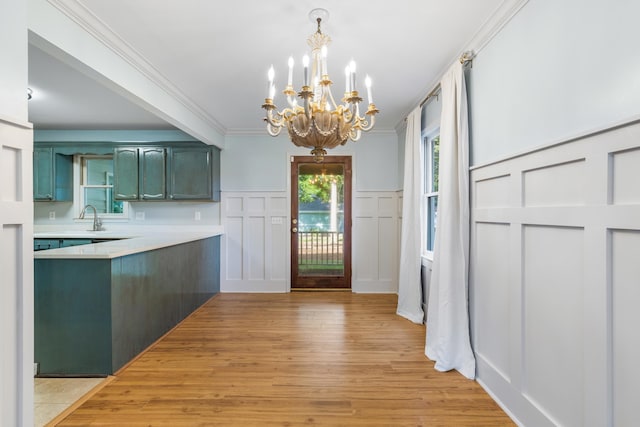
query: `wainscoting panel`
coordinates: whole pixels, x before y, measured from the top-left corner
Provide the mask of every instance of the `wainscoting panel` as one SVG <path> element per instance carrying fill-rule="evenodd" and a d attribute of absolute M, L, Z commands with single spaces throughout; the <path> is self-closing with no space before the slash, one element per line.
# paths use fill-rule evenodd
<path fill-rule="evenodd" d="M 221 292 L 288 292 L 289 288 L 288 266 L 289 262 L 289 233 L 287 196 L 285 192 L 267 192 L 263 193 L 249 192 L 234 193 L 222 192 L 222 223 L 225 229 L 221 247 Z"/>
<path fill-rule="evenodd" d="M 248 237 L 247 242 L 249 251 L 246 252 L 248 265 L 248 270 L 249 280 L 255 281 L 258 280 L 265 280 L 265 259 L 266 255 L 265 248 L 265 235 L 266 231 L 265 222 L 265 215 L 259 216 L 249 216 L 246 221 L 248 232 Z M 254 197 L 250 200 L 256 200 Z"/>
<path fill-rule="evenodd" d="M 585 163 L 584 159 L 578 159 L 562 164 L 555 164 L 532 170 L 523 171 L 524 199 L 524 206 L 561 206 L 584 205 L 585 201 L 585 194 L 587 190 L 584 184 L 584 175 Z"/>
<path fill-rule="evenodd" d="M 476 182 L 475 192 L 475 206 L 479 208 L 509 207 L 511 203 L 509 199 L 511 192 L 509 192 L 509 175 L 494 177 Z"/>
<path fill-rule="evenodd" d="M 523 303 L 524 317 L 523 340 L 523 393 L 534 405 L 551 416 L 558 425 L 583 426 L 583 381 L 584 367 L 582 354 L 584 345 L 583 314 L 584 252 L 583 230 L 578 228 L 525 226 L 523 240 Z M 555 387 L 548 386 L 556 383 Z"/>
<path fill-rule="evenodd" d="M 0 376 L 2 383 L 0 410 L 0 425 L 4 426 L 33 425 L 34 325 L 33 254 L 33 169 L 33 131 L 26 123 L 13 122 L 0 115 L 0 336 L 3 347 L 0 366 Z M 3 63 L 3 87 L 11 84 L 11 76 L 4 72 L 5 67 Z M 12 4 L 18 2 L 9 2 L 3 5 L 3 12 L 12 16 Z M 11 93 L 3 93 L 3 97 L 11 102 Z M 3 36 L 16 32 L 12 30 L 8 31 L 0 30 Z M 16 64 L 20 62 L 17 56 Z"/>
<path fill-rule="evenodd" d="M 225 246 L 226 262 L 221 262 L 221 270 L 225 272 L 224 277 L 228 280 L 242 280 L 243 274 L 243 248 L 242 244 L 243 240 L 243 217 L 230 217 L 226 219 L 224 226 L 225 230 L 224 239 L 226 243 Z"/>
<path fill-rule="evenodd" d="M 476 281 L 478 285 L 475 291 L 477 304 L 476 310 L 477 328 L 493 332 L 479 337 L 475 344 L 476 354 L 492 367 L 503 377 L 505 381 L 510 382 L 511 372 L 509 357 L 510 326 L 509 317 L 509 246 L 504 243 L 509 241 L 510 224 L 479 223 L 475 226 L 478 243 Z"/>
<path fill-rule="evenodd" d="M 352 288 L 353 292 L 368 293 L 397 293 L 398 257 L 398 197 L 396 192 L 361 192 L 355 194 L 353 200 L 353 265 Z"/>
<path fill-rule="evenodd" d="M 364 255 L 356 258 L 353 267 L 354 274 L 361 282 L 371 282 L 377 280 L 378 275 L 376 265 L 378 261 L 378 256 L 377 221 L 375 218 L 367 217 L 360 217 L 355 222 L 353 230 L 354 239 L 353 240 L 353 252 Z"/>
<path fill-rule="evenodd" d="M 477 379 L 519 423 L 526 426 L 628 426 L 637 422 L 637 385 L 640 381 L 640 343 L 636 325 L 640 324 L 640 261 L 640 122 L 635 121 L 487 165 L 473 168 L 471 172 L 471 222 L 470 304 L 473 346 L 477 356 Z"/>
<path fill-rule="evenodd" d="M 640 263 L 638 259 L 640 252 L 640 231 L 612 230 L 611 235 L 610 253 L 612 262 L 611 266 L 612 324 L 612 349 L 613 357 L 612 364 L 613 418 L 616 426 L 630 426 L 638 423 L 638 384 L 640 384 L 640 368 L 638 364 L 640 353 L 638 326 L 638 314 L 640 298 Z"/>
<path fill-rule="evenodd" d="M 640 149 L 636 149 L 619 152 L 611 153 L 612 191 L 612 202 L 617 205 L 632 204 L 640 204 Z"/>
<path fill-rule="evenodd" d="M 222 220 L 225 230 L 221 246 L 221 292 L 288 292 L 290 288 L 290 228 L 289 197 L 286 192 L 223 192 L 221 206 Z M 352 252 L 352 291 L 364 293 L 397 293 L 398 257 L 398 195 L 394 192 L 356 192 L 353 197 Z"/>

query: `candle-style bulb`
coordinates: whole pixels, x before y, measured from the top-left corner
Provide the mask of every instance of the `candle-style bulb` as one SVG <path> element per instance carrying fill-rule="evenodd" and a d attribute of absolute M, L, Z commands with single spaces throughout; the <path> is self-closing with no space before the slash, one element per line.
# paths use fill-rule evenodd
<path fill-rule="evenodd" d="M 321 49 L 321 62 L 322 74 L 323 76 L 328 74 L 327 69 L 327 46 L 323 45 Z"/>
<path fill-rule="evenodd" d="M 351 91 L 356 91 L 356 63 L 352 59 L 349 65 L 350 70 L 351 82 L 350 87 Z"/>
<path fill-rule="evenodd" d="M 267 91 L 267 98 L 272 99 L 274 95 L 274 91 L 272 91 L 273 86 L 273 82 L 275 74 L 273 67 L 274 66 L 271 66 L 268 71 L 267 76 L 268 76 Z"/>
<path fill-rule="evenodd" d="M 288 60 L 288 86 L 292 86 L 293 71 L 294 61 L 293 57 L 290 56 Z"/>
<path fill-rule="evenodd" d="M 270 83 L 273 82 L 275 74 L 274 69 L 272 64 L 268 71 L 268 79 Z"/>
<path fill-rule="evenodd" d="M 370 77 L 367 75 L 365 79 L 365 85 L 367 89 L 368 100 L 369 104 L 373 104 L 372 93 L 372 88 L 371 90 L 372 85 L 372 81 Z"/>
<path fill-rule="evenodd" d="M 309 69 L 308 71 L 309 65 L 309 56 L 304 54 L 303 59 L 303 85 L 308 86 L 309 86 Z"/>

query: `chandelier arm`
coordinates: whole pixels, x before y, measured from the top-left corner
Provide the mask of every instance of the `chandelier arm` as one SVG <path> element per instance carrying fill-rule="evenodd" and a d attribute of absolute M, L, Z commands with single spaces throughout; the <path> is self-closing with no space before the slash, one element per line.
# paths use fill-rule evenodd
<path fill-rule="evenodd" d="M 279 135 L 282 129 L 282 127 L 280 127 L 274 126 L 268 123 L 267 126 L 267 131 L 269 134 L 269 135 L 274 137 Z"/>
<path fill-rule="evenodd" d="M 361 130 L 358 128 L 354 127 L 350 129 L 349 135 L 349 139 L 351 139 L 353 141 L 357 141 L 360 139 L 361 135 Z"/>
<path fill-rule="evenodd" d="M 265 118 L 265 119 L 268 123 L 270 125 L 274 127 L 281 127 L 284 125 L 284 121 L 283 114 L 279 112 L 276 111 L 276 116 L 277 114 L 278 118 L 274 118 L 273 115 L 273 110 L 269 109 Z"/>
<path fill-rule="evenodd" d="M 349 104 L 347 109 L 346 107 L 344 114 L 345 123 L 350 123 L 348 124 L 354 123 L 355 119 L 356 120 L 357 116 L 355 113 L 355 109 L 353 105 L 354 104 Z"/>
<path fill-rule="evenodd" d="M 360 127 L 361 130 L 366 132 L 372 129 L 375 125 L 375 115 L 371 113 L 370 117 L 371 116 L 369 120 L 367 122 L 367 120 L 363 118 L 362 123 Z"/>
<path fill-rule="evenodd" d="M 329 88 L 328 92 L 330 100 L 332 104 L 333 109 L 336 110 L 337 110 L 338 106 L 338 104 L 336 103 L 332 93 L 330 89 Z"/>

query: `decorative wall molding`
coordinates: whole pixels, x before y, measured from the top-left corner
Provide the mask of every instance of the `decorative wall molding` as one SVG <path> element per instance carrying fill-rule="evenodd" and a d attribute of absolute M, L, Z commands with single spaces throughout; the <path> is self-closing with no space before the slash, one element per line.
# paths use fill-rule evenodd
<path fill-rule="evenodd" d="M 290 272 L 289 198 L 287 192 L 222 192 L 221 219 L 225 232 L 221 244 L 221 292 L 288 292 L 290 288 Z"/>
<path fill-rule="evenodd" d="M 353 202 L 353 267 L 352 288 L 354 292 L 363 293 L 397 293 L 398 285 L 398 255 L 399 223 L 398 200 L 397 192 L 391 191 L 387 192 L 358 192 L 354 195 Z"/>
<path fill-rule="evenodd" d="M 221 221 L 226 231 L 221 243 L 221 292 L 289 292 L 290 288 L 290 200 L 288 192 L 222 192 Z M 397 293 L 398 233 L 398 198 L 396 192 L 355 192 L 353 197 L 352 232 L 352 291 L 362 293 Z"/>
<path fill-rule="evenodd" d="M 23 123 L 3 120 L 0 123 L 0 269 L 2 273 L 0 292 L 0 311 L 2 318 L 0 329 L 0 340 L 6 348 L 3 354 L 3 362 L 0 366 L 0 376 L 3 380 L 3 402 L 0 414 L 2 425 L 33 425 L 34 324 L 33 263 L 33 190 L 32 171 L 33 134 L 32 129 Z"/>
<path fill-rule="evenodd" d="M 640 299 L 640 287 L 636 286 L 640 267 L 633 254 L 640 253 L 640 122 L 620 126 L 471 170 L 472 218 L 470 288 L 470 301 L 473 345 L 477 359 L 478 380 L 520 424 L 535 426 L 572 425 L 593 426 L 634 424 L 636 391 L 633 385 L 640 381 L 640 370 L 635 362 L 640 356 L 640 345 L 634 328 L 640 321 L 637 303 Z"/>

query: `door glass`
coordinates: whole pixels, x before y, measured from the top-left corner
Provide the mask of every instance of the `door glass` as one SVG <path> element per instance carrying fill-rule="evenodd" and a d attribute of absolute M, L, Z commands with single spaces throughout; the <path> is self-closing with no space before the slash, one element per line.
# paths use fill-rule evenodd
<path fill-rule="evenodd" d="M 344 166 L 340 164 L 300 164 L 298 171 L 298 276 L 344 276 Z"/>

